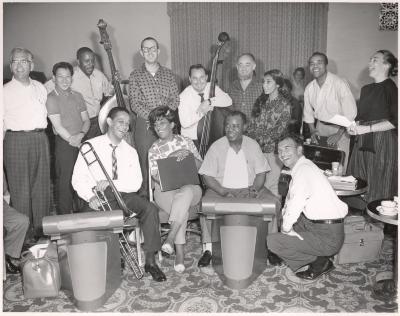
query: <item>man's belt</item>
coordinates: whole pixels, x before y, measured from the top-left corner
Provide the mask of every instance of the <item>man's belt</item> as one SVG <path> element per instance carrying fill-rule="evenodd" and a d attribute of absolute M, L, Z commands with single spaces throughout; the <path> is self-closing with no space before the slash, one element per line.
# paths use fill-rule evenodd
<path fill-rule="evenodd" d="M 26 133 L 37 132 L 35 133 L 39 132 L 43 132 L 46 130 L 43 128 L 35 128 L 37 129 L 29 130 L 24 130 L 16 131 L 10 130 L 6 130 L 6 132 L 17 133 Z"/>
<path fill-rule="evenodd" d="M 317 220 L 313 220 L 309 219 L 309 221 L 313 223 L 324 224 L 332 224 L 343 223 L 343 218 L 339 219 L 333 219 Z"/>

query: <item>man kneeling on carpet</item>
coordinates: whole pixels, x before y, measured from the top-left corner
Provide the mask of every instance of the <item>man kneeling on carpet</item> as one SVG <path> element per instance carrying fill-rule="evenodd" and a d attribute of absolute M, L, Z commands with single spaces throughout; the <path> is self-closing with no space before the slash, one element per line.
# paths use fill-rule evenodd
<path fill-rule="evenodd" d="M 267 243 L 270 253 L 268 258 L 275 257 L 270 263 L 279 266 L 282 258 L 294 272 L 304 266 L 309 265 L 307 270 L 295 273 L 297 277 L 312 280 L 334 269 L 333 263 L 328 258 L 339 252 L 344 240 L 344 226 L 343 219 L 348 211 L 347 205 L 339 199 L 322 171 L 312 162 L 303 156 L 303 141 L 300 136 L 291 134 L 282 137 L 278 143 L 278 155 L 283 164 L 291 170 L 292 179 L 289 185 L 289 191 L 282 211 L 283 221 L 281 232 L 267 236 Z"/>
<path fill-rule="evenodd" d="M 109 111 L 107 119 L 107 125 L 108 129 L 107 133 L 89 140 L 103 165 L 106 171 L 113 180 L 115 186 L 126 204 L 128 209 L 135 212 L 144 235 L 145 265 L 145 272 L 150 273 L 154 280 L 159 282 L 167 280 L 165 275 L 155 262 L 155 253 L 161 249 L 161 241 L 160 236 L 158 210 L 157 206 L 140 196 L 136 193 L 142 183 L 142 177 L 137 151 L 123 139 L 125 135 L 129 130 L 130 118 L 129 112 L 124 108 L 120 107 L 115 107 Z M 103 172 L 97 164 L 90 167 L 90 171 L 81 153 L 80 153 L 75 164 L 72 179 L 73 188 L 77 191 L 78 195 L 88 203 L 84 211 L 99 210 L 101 205 L 96 196 L 91 189 L 95 187 L 97 191 L 103 191 L 109 202 L 112 209 L 119 209 L 118 204 L 109 184 Z"/>
<path fill-rule="evenodd" d="M 264 185 L 267 174 L 271 169 L 257 142 L 249 137 L 243 135 L 246 128 L 246 118 L 245 114 L 239 111 L 232 111 L 225 119 L 224 123 L 226 136 L 224 136 L 213 143 L 206 154 L 202 165 L 199 172 L 203 177 L 204 182 L 208 188 L 206 194 L 209 196 L 220 196 L 227 197 L 244 198 L 267 199 L 274 200 L 280 205 L 279 199 L 275 196 Z M 209 265 L 212 258 L 211 250 L 211 243 L 216 241 L 217 234 L 212 233 L 212 229 L 211 220 L 206 219 L 205 216 L 201 216 L 200 221 L 202 232 L 203 254 L 198 263 L 198 267 L 204 267 Z M 276 215 L 273 221 L 268 227 L 269 232 L 277 232 Z"/>

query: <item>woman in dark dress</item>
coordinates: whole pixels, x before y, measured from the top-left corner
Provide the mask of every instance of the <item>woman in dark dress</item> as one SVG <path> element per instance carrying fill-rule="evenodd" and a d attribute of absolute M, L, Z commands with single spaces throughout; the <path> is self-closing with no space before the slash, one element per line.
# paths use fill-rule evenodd
<path fill-rule="evenodd" d="M 397 76 L 397 59 L 390 51 L 384 50 L 379 50 L 371 58 L 369 64 L 369 75 L 374 79 L 374 83 L 368 84 L 361 89 L 360 99 L 356 121 L 359 121 L 358 125 L 347 128 L 350 135 L 357 135 L 348 168 L 348 174 L 367 180 L 369 189 L 366 198 L 368 202 L 378 199 L 382 199 L 391 198 L 397 194 L 398 158 L 398 144 L 397 127 L 398 105 L 398 93 L 396 84 L 388 76 Z"/>

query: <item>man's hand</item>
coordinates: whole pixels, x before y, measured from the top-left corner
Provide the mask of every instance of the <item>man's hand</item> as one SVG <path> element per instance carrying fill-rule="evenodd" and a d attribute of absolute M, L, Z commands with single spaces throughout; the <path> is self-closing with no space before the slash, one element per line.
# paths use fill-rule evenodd
<path fill-rule="evenodd" d="M 197 114 L 205 115 L 207 112 L 212 110 L 213 108 L 214 107 L 210 104 L 209 100 L 204 100 L 199 106 L 196 112 L 197 112 Z"/>
<path fill-rule="evenodd" d="M 79 147 L 81 145 L 81 141 L 84 136 L 84 134 L 83 133 L 79 133 L 75 135 L 72 135 L 69 139 L 69 145 L 70 145 L 74 147 Z"/>
<path fill-rule="evenodd" d="M 371 131 L 371 129 L 369 125 L 352 125 L 347 128 L 347 132 L 351 135 L 360 135 L 364 134 L 372 132 Z"/>
<path fill-rule="evenodd" d="M 93 196 L 89 201 L 89 206 L 94 210 L 99 210 L 101 206 L 101 204 L 96 196 Z"/>
<path fill-rule="evenodd" d="M 318 144 L 319 140 L 319 136 L 320 136 L 318 131 L 316 130 L 314 130 L 311 134 L 311 143 Z"/>
<path fill-rule="evenodd" d="M 109 182 L 106 180 L 101 180 L 97 182 L 96 189 L 98 191 L 104 192 L 105 189 L 109 186 Z"/>
<path fill-rule="evenodd" d="M 296 237 L 300 239 L 300 240 L 304 240 L 304 238 L 295 231 L 292 228 L 290 231 L 286 232 L 282 231 L 282 233 L 287 234 L 287 235 Z"/>
<path fill-rule="evenodd" d="M 178 162 L 186 158 L 190 153 L 190 151 L 186 149 L 180 149 L 178 150 L 173 152 L 167 157 L 174 157 L 178 158 L 175 160 L 178 161 Z"/>
<path fill-rule="evenodd" d="M 327 143 L 329 146 L 336 147 L 338 142 L 342 136 L 344 132 L 344 131 L 341 127 L 337 132 L 331 135 L 327 138 Z"/>

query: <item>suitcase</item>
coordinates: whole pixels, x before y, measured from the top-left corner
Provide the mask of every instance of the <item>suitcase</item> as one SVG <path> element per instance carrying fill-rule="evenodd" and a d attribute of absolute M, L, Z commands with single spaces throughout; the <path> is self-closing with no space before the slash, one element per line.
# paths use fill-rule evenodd
<path fill-rule="evenodd" d="M 383 231 L 383 223 L 375 223 L 369 222 L 362 216 L 349 216 L 345 218 L 344 225 L 344 233 L 345 235 L 344 242 L 339 252 L 335 257 L 335 263 L 341 264 L 365 262 L 378 260 L 380 253 L 384 236 Z"/>

